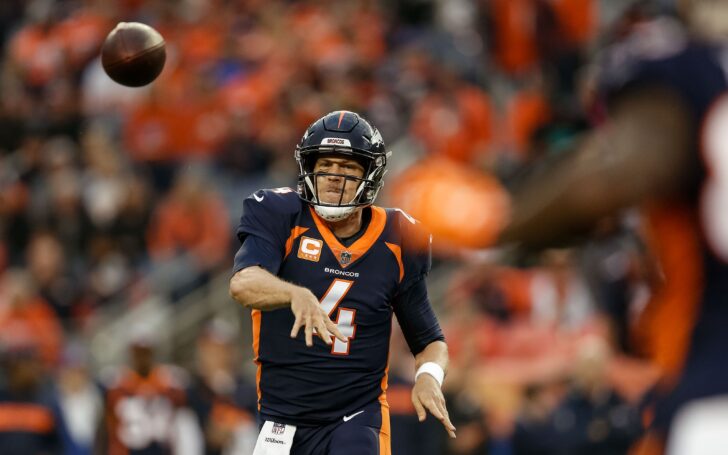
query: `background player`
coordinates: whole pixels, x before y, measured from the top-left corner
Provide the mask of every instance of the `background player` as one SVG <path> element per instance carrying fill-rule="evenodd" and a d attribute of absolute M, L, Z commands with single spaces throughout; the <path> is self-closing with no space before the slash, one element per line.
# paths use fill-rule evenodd
<path fill-rule="evenodd" d="M 129 347 L 130 365 L 111 375 L 105 385 L 105 414 L 97 444 L 97 450 L 103 453 L 114 454 L 196 454 L 202 452 L 203 438 L 197 421 L 187 406 L 184 375 L 180 369 L 159 363 L 155 360 L 154 345 L 149 334 L 135 336 Z"/>
<path fill-rule="evenodd" d="M 239 302 L 253 310 L 254 349 L 258 366 L 258 403 L 264 423 L 255 453 L 269 453 L 279 442 L 287 444 L 292 454 L 359 454 L 390 453 L 388 406 L 386 400 L 388 354 L 393 310 L 416 360 L 417 373 L 412 399 L 421 421 L 429 411 L 443 423 L 451 437 L 455 436 L 440 388 L 448 362 L 447 346 L 428 300 L 424 278 L 430 268 L 429 237 L 420 231 L 416 221 L 401 211 L 372 206 L 383 182 L 388 155 L 379 131 L 356 113 L 338 110 L 319 119 L 308 128 L 296 150 L 299 173 L 298 193 L 286 188 L 258 191 L 246 200 L 237 233 L 242 245 L 237 255 L 229 293 Z"/>
<path fill-rule="evenodd" d="M 718 434 L 710 434 L 711 425 L 728 418 L 728 406 L 717 400 L 701 409 L 699 398 L 728 394 L 728 372 L 721 349 L 728 343 L 728 306 L 724 305 L 728 278 L 728 226 L 725 215 L 728 198 L 728 152 L 725 134 L 728 115 L 726 88 L 725 46 L 704 34 L 720 30 L 720 23 L 710 19 L 721 17 L 718 2 L 681 2 L 682 12 L 703 36 L 687 33 L 675 19 L 666 17 L 637 22 L 629 35 L 605 52 L 596 86 L 607 111 L 607 121 L 588 135 L 574 154 L 524 182 L 515 190 L 512 222 L 502 235 L 502 241 L 534 246 L 544 245 L 583 231 L 596 220 L 629 206 L 639 205 L 645 208 L 645 230 L 663 275 L 639 324 L 645 336 L 645 350 L 660 368 L 662 377 L 655 391 L 651 436 L 642 448 L 648 453 L 660 452 L 670 433 L 670 453 L 717 453 Z"/>

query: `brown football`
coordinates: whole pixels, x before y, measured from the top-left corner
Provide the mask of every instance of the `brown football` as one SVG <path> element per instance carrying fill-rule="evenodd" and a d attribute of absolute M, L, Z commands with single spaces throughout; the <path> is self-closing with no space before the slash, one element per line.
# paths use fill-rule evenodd
<path fill-rule="evenodd" d="M 120 84 L 131 87 L 140 87 L 148 84 L 156 79 L 163 69 L 166 58 L 165 40 L 154 28 L 144 24 L 135 22 L 120 22 L 108 35 L 101 49 L 102 66 L 111 79 Z"/>

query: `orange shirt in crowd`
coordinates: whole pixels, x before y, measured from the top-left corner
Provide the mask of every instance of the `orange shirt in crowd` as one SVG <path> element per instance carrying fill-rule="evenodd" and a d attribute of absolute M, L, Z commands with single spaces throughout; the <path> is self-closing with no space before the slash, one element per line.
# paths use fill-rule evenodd
<path fill-rule="evenodd" d="M 63 334 L 61 325 L 52 308 L 41 297 L 33 297 L 11 304 L 5 304 L 0 307 L 0 343 L 6 345 L 20 345 L 35 347 L 45 365 L 51 367 L 57 365 L 63 343 Z"/>
<path fill-rule="evenodd" d="M 216 197 L 206 193 L 195 204 L 188 204 L 174 197 L 170 197 L 162 201 L 158 206 L 148 233 L 148 243 L 150 254 L 154 259 L 162 260 L 176 254 L 180 249 L 192 254 L 202 266 L 213 266 L 218 265 L 227 259 L 229 251 L 230 231 L 228 213 L 222 201 Z"/>
<path fill-rule="evenodd" d="M 226 28 L 224 24 L 220 24 L 214 20 L 189 25 L 185 27 L 184 32 L 177 34 L 178 42 L 181 54 L 181 60 L 186 64 L 195 66 L 215 61 L 221 56 L 225 37 L 224 32 Z"/>
<path fill-rule="evenodd" d="M 444 95 L 436 93 L 429 95 L 415 107 L 412 117 L 411 130 L 412 134 L 420 140 L 430 154 L 443 156 L 462 163 L 473 163 L 477 155 L 487 150 L 491 144 L 492 134 L 492 115 L 489 97 L 480 89 L 468 86 L 459 87 L 451 100 L 446 100 Z"/>
<path fill-rule="evenodd" d="M 592 0 L 557 0 L 550 2 L 558 18 L 559 24 L 570 43 L 579 46 L 587 44 L 595 35 L 598 24 L 598 5 L 596 1 Z"/>
<path fill-rule="evenodd" d="M 77 68 L 81 67 L 98 54 L 101 45 L 106 36 L 112 28 L 112 24 L 107 18 L 88 9 L 80 9 L 73 14 L 58 25 L 58 33 L 63 42 L 69 59 L 72 65 Z"/>
<path fill-rule="evenodd" d="M 166 104 L 154 100 L 137 106 L 130 112 L 125 125 L 123 135 L 125 147 L 129 152 L 133 160 L 144 162 L 157 162 L 173 160 L 175 156 L 174 140 L 176 136 L 182 134 L 183 125 L 178 120 L 179 112 Z"/>
<path fill-rule="evenodd" d="M 45 28 L 39 25 L 26 25 L 14 36 L 9 44 L 9 54 L 14 64 L 18 66 L 26 83 L 33 86 L 42 86 L 49 82 L 59 75 L 66 65 L 65 44 L 63 38 L 54 27 Z"/>
<path fill-rule="evenodd" d="M 280 87 L 277 78 L 269 79 L 269 73 L 263 69 L 260 69 L 255 72 L 248 75 L 237 77 L 221 88 L 219 96 L 227 109 L 231 111 L 241 111 L 250 114 L 252 119 L 260 118 L 260 114 L 264 113 L 267 107 L 273 102 L 280 91 Z M 261 121 L 266 120 L 262 117 Z"/>
<path fill-rule="evenodd" d="M 298 51 L 304 55 L 307 60 L 319 64 L 334 64 L 352 59 L 352 52 L 349 43 L 339 27 L 339 23 L 324 10 L 313 5 L 295 7 L 289 18 L 288 23 L 291 33 L 299 39 Z"/>
<path fill-rule="evenodd" d="M 533 133 L 540 127 L 545 125 L 550 118 L 550 109 L 547 101 L 542 94 L 537 91 L 531 90 L 515 93 L 509 101 L 506 111 L 507 135 L 507 142 L 511 149 L 515 152 L 518 157 L 523 158 L 528 153 L 528 149 Z"/>
<path fill-rule="evenodd" d="M 494 57 L 504 71 L 512 74 L 519 73 L 529 70 L 537 63 L 538 57 L 537 43 L 535 39 L 536 31 L 536 13 L 533 0 L 490 0 L 490 5 L 495 38 Z"/>

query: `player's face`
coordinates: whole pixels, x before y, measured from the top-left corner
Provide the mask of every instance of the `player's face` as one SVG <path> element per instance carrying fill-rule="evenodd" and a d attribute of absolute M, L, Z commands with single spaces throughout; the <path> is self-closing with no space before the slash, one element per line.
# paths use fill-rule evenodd
<path fill-rule="evenodd" d="M 151 371 L 154 365 L 154 353 L 151 347 L 140 345 L 132 345 L 130 349 L 131 351 L 131 366 L 136 372 L 143 376 L 147 376 Z"/>
<path fill-rule="evenodd" d="M 326 175 L 317 177 L 318 200 L 322 202 L 335 205 L 340 203 L 348 203 L 352 201 L 356 194 L 356 190 L 360 182 L 359 180 L 347 179 L 341 176 Z M 364 169 L 362 165 L 355 161 L 347 158 L 339 157 L 321 157 L 316 162 L 314 169 L 314 173 L 324 173 L 339 174 L 358 178 L 362 178 L 364 174 Z"/>

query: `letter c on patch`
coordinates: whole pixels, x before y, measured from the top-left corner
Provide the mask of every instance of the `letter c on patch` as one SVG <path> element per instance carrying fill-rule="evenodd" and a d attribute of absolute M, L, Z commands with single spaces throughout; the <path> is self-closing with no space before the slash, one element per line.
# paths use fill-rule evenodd
<path fill-rule="evenodd" d="M 307 237 L 303 236 L 300 243 L 297 256 L 302 259 L 317 262 L 319 261 L 320 256 L 323 244 L 321 240 Z"/>

